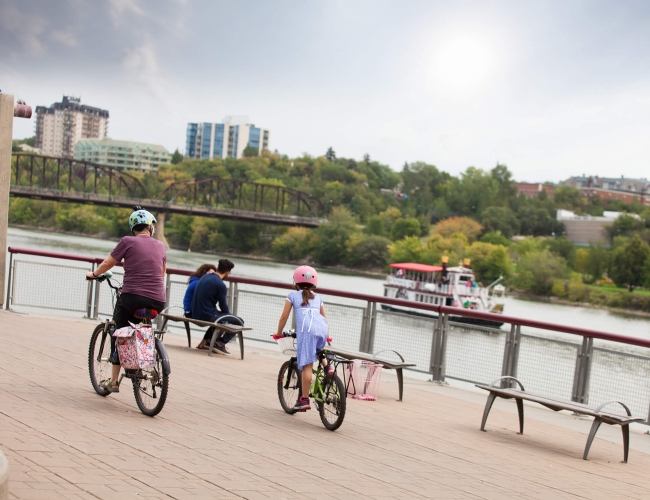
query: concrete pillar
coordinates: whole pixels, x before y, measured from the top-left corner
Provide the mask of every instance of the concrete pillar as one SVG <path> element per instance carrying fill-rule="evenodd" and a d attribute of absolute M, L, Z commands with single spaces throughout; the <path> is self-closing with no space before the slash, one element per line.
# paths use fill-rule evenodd
<path fill-rule="evenodd" d="M 10 185 L 12 146 L 12 130 L 14 114 L 14 96 L 9 94 L 0 93 L 0 304 L 4 305 L 5 299 L 5 281 L 7 250 L 7 235 Z"/>
<path fill-rule="evenodd" d="M 8 500 L 9 496 L 9 464 L 4 454 L 0 449 L 0 500 Z"/>
<path fill-rule="evenodd" d="M 170 247 L 166 239 L 164 233 L 166 212 L 158 212 L 156 219 L 157 219 L 156 230 L 154 234 L 155 239 L 162 242 L 165 246 L 166 249 L 169 249 Z"/>

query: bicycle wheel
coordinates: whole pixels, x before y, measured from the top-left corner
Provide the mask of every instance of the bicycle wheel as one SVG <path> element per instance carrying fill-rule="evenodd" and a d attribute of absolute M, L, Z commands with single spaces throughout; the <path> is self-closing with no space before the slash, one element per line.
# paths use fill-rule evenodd
<path fill-rule="evenodd" d="M 286 385 L 289 368 L 291 361 L 286 361 L 282 366 L 278 375 L 277 386 L 279 400 L 284 411 L 289 414 L 297 413 L 294 407 L 298 400 L 301 390 L 301 380 L 300 373 L 297 369 L 295 362 L 288 385 Z"/>
<path fill-rule="evenodd" d="M 110 394 L 110 391 L 101 387 L 100 382 L 111 378 L 112 369 L 112 365 L 110 361 L 111 348 L 111 344 L 109 335 L 105 333 L 105 324 L 99 324 L 94 330 L 92 334 L 89 347 L 88 362 L 90 380 L 94 389 L 99 395 L 104 397 Z"/>
<path fill-rule="evenodd" d="M 323 402 L 318 402 L 318 407 L 321 420 L 324 426 L 328 429 L 333 431 L 339 428 L 343 422 L 346 410 L 346 394 L 344 384 L 338 376 L 334 375 L 323 380 Z"/>
<path fill-rule="evenodd" d="M 152 417 L 158 414 L 162 409 L 165 403 L 168 392 L 169 382 L 169 375 L 164 372 L 162 366 L 162 355 L 156 342 L 156 363 L 154 367 L 151 371 L 137 370 L 132 376 L 133 389 L 137 405 L 143 414 Z"/>

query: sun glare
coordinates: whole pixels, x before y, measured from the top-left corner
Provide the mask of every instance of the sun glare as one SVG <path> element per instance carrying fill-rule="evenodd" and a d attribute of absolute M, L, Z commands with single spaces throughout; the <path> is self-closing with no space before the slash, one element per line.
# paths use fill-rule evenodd
<path fill-rule="evenodd" d="M 495 56 L 488 41 L 476 37 L 458 37 L 447 40 L 436 47 L 435 54 L 433 78 L 435 84 L 455 89 L 469 90 L 487 82 L 495 66 Z"/>

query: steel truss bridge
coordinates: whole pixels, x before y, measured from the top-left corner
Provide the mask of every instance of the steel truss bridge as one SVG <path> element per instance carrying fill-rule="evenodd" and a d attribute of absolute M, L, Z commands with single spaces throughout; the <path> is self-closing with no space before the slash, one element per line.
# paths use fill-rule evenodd
<path fill-rule="evenodd" d="M 17 197 L 116 207 L 131 208 L 135 205 L 140 205 L 155 213 L 162 214 L 182 214 L 280 225 L 316 227 L 325 222 L 323 204 L 306 193 L 280 186 L 231 179 L 211 178 L 182 180 L 169 183 L 155 195 L 139 178 L 130 173 L 111 166 L 69 158 L 62 158 L 21 153 L 13 153 L 10 194 Z"/>

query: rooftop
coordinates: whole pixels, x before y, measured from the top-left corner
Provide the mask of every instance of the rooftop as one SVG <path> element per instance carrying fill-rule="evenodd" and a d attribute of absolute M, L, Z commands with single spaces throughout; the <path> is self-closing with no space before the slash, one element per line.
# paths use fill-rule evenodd
<path fill-rule="evenodd" d="M 155 152 L 159 152 L 169 154 L 169 151 L 164 147 L 160 145 L 135 141 L 116 140 L 109 138 L 95 139 L 97 138 L 81 138 L 75 144 L 75 149 L 83 149 L 90 146 L 103 147 L 108 147 L 108 146 L 132 149 L 138 147 L 141 149 L 148 149 Z"/>
<path fill-rule="evenodd" d="M 230 498 L 309 498 L 568 499 L 645 499 L 650 488 L 650 438 L 633 429 L 629 464 L 622 464 L 622 447 L 619 427 L 601 426 L 587 461 L 581 459 L 591 420 L 526 405 L 526 433 L 519 436 L 515 403 L 497 399 L 485 433 L 478 431 L 487 394 L 407 378 L 404 403 L 395 402 L 396 386 L 390 372 L 384 373 L 378 402 L 348 401 L 348 412 L 342 427 L 334 433 L 324 429 L 314 411 L 290 416 L 280 409 L 274 383 L 285 356 L 249 345 L 245 360 L 215 356 L 184 347 L 180 337 L 169 336 L 165 339 L 172 366 L 169 397 L 161 414 L 153 419 L 140 414 L 126 382 L 121 393 L 102 398 L 93 392 L 87 373 L 87 348 L 94 321 L 79 319 L 25 315 L 0 310 L 0 447 L 10 462 L 10 499 Z"/>

